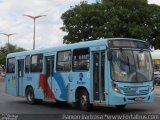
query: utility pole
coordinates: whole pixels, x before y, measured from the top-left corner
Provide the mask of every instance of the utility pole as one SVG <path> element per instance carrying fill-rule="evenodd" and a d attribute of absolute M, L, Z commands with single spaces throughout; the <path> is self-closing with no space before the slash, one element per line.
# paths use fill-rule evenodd
<path fill-rule="evenodd" d="M 22 16 L 26 16 L 32 19 L 33 19 L 34 23 L 34 27 L 33 40 L 33 51 L 35 48 L 35 23 L 36 19 L 40 18 L 41 17 L 46 16 L 47 15 L 42 15 L 34 16 L 28 15 L 24 15 Z"/>
<path fill-rule="evenodd" d="M 1 34 L 2 34 L 8 37 L 8 52 L 9 50 L 9 42 L 10 36 L 15 35 L 17 33 L 12 33 L 8 34 L 4 33 L 0 33 Z"/>

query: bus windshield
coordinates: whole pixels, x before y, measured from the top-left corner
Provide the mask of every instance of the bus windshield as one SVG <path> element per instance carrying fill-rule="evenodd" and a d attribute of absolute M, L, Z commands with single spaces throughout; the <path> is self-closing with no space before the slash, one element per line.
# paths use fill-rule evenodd
<path fill-rule="evenodd" d="M 153 75 L 153 71 L 150 54 L 149 51 L 140 51 L 126 50 L 121 49 L 117 50 L 112 50 L 111 70 L 111 78 L 116 81 L 127 82 L 143 82 L 152 80 Z"/>

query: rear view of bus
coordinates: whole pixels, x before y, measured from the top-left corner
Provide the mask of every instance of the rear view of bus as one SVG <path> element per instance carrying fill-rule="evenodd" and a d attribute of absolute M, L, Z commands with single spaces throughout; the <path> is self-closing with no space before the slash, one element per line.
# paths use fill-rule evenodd
<path fill-rule="evenodd" d="M 123 108 L 127 104 L 134 103 L 138 103 L 153 102 L 154 98 L 154 93 L 153 74 L 153 70 L 151 57 L 149 49 L 149 47 L 146 42 L 141 41 L 137 40 L 109 40 L 108 43 L 108 47 L 109 49 L 107 54 L 110 66 L 110 77 L 111 79 L 109 87 L 109 104 L 111 105 L 115 105 L 119 108 Z"/>

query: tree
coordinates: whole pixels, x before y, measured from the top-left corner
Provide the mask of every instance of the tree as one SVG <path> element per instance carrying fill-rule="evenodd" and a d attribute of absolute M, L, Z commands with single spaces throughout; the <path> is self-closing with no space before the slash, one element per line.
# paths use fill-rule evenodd
<path fill-rule="evenodd" d="M 141 39 L 147 41 L 153 46 L 156 48 L 160 48 L 160 40 L 159 42 L 160 36 L 160 6 L 155 5 L 151 5 L 147 3 L 147 0 L 103 0 L 103 2 L 102 3 L 90 4 L 85 3 L 87 2 L 83 2 L 79 5 L 75 5 L 77 6 L 73 7 L 64 13 L 62 14 L 61 18 L 63 21 L 63 25 L 61 28 L 63 31 L 67 33 L 63 38 L 63 42 L 68 44 L 69 43 L 73 43 L 83 41 L 93 40 L 101 38 L 123 37 L 130 38 L 134 38 Z"/>
<path fill-rule="evenodd" d="M 0 49 L 0 66 L 4 66 L 6 61 L 6 58 L 7 54 L 16 52 L 25 51 L 25 49 L 18 47 L 15 45 L 9 44 L 9 50 L 8 48 L 8 44 L 5 44 L 5 46 L 2 46 Z"/>

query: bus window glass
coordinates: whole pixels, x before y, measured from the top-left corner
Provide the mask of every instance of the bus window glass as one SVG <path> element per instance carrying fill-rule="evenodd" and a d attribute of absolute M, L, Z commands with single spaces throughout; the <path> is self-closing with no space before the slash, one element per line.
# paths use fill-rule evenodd
<path fill-rule="evenodd" d="M 152 80 L 153 71 L 150 57 L 150 53 L 147 51 L 143 51 L 143 53 L 141 53 L 141 51 L 117 50 L 113 50 L 112 53 L 111 69 L 111 73 L 112 79 L 116 81 L 131 82 L 141 82 L 148 81 Z"/>
<path fill-rule="evenodd" d="M 7 61 L 7 73 L 15 73 L 15 65 L 16 59 L 14 58 L 9 58 Z"/>
<path fill-rule="evenodd" d="M 89 54 L 89 49 L 87 48 L 83 49 L 78 49 L 73 51 L 73 69 L 74 71 L 78 71 L 89 70 L 89 59 L 90 61 Z"/>
<path fill-rule="evenodd" d="M 61 51 L 63 52 L 58 52 L 57 57 L 58 57 L 57 60 L 57 68 L 56 66 L 57 69 L 55 70 L 60 71 L 70 71 L 71 69 L 71 51 Z"/>
<path fill-rule="evenodd" d="M 153 70 L 151 62 L 152 62 L 150 58 L 150 56 L 149 52 L 143 51 L 144 52 L 134 51 L 134 55 L 136 59 L 135 60 L 137 64 L 136 63 L 137 67 L 137 79 L 141 80 L 142 81 L 146 80 L 146 78 L 150 80 L 152 79 L 152 74 Z"/>
<path fill-rule="evenodd" d="M 25 72 L 28 73 L 29 73 L 30 65 L 30 56 L 26 56 L 25 63 Z"/>
<path fill-rule="evenodd" d="M 31 58 L 31 66 L 30 69 L 31 67 L 31 72 L 42 72 L 43 64 L 43 55 L 41 54 L 37 54 L 39 55 L 33 55 Z"/>

